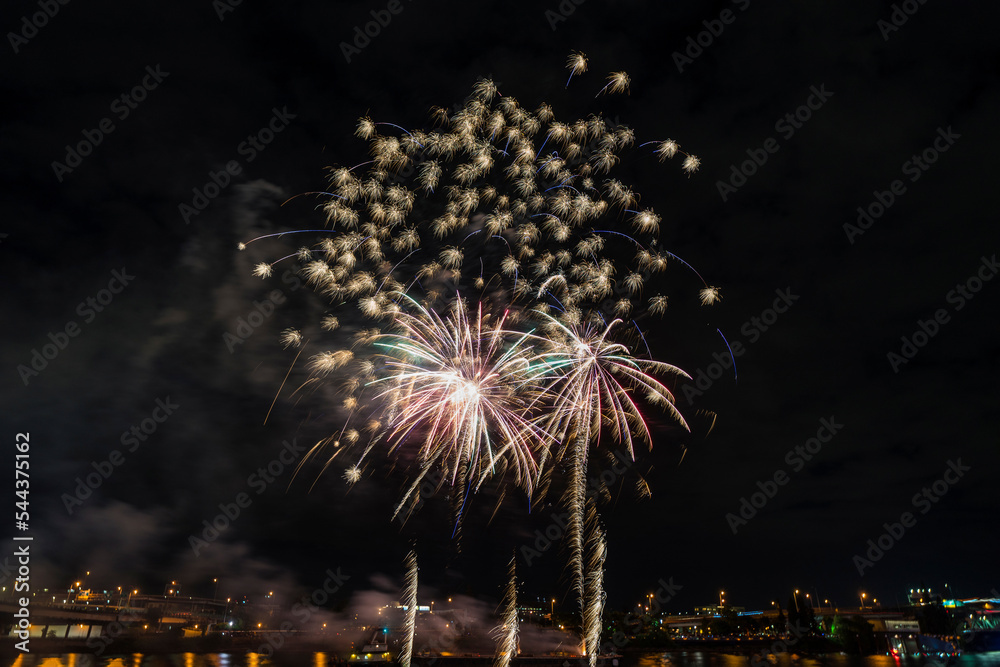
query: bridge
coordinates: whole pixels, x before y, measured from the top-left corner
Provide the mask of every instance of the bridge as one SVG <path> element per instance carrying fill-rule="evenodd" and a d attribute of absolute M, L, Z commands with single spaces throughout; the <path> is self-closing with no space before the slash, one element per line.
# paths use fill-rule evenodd
<path fill-rule="evenodd" d="M 89 638 L 93 634 L 100 635 L 104 627 L 117 623 L 121 626 L 140 623 L 144 620 L 152 607 L 131 607 L 112 605 L 66 604 L 57 603 L 43 604 L 33 601 L 28 606 L 30 623 L 29 632 L 31 637 Z M 211 613 L 197 607 L 202 603 L 186 600 L 177 608 L 157 608 L 157 628 L 201 624 L 207 625 L 223 620 L 220 612 Z M 22 609 L 20 605 L 8 600 L 0 600 L 0 615 L 13 614 Z"/>

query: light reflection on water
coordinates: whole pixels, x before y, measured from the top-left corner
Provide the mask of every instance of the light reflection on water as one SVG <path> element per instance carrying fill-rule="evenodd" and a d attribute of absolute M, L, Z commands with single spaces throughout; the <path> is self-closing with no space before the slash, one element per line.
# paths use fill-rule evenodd
<path fill-rule="evenodd" d="M 983 654 L 966 654 L 956 658 L 917 657 L 901 659 L 883 655 L 861 657 L 841 654 L 832 654 L 814 657 L 801 657 L 793 653 L 772 654 L 754 661 L 756 666 L 777 667 L 1000 667 L 1000 652 Z M 676 652 L 627 656 L 622 667 L 753 667 L 750 657 L 710 652 Z"/>
<path fill-rule="evenodd" d="M 911 658 L 899 659 L 888 656 L 873 656 L 863 657 L 833 654 L 816 657 L 800 657 L 795 654 L 783 653 L 756 660 L 753 666 L 748 656 L 710 652 L 682 651 L 673 653 L 630 654 L 620 660 L 621 667 L 1000 667 L 1000 652 L 984 654 L 966 654 L 956 658 Z M 97 657 L 89 654 L 73 654 L 51 655 L 22 654 L 1 663 L 6 667 L 337 667 L 338 661 L 336 656 L 322 652 L 303 652 L 299 653 L 281 653 L 275 659 L 259 653 L 163 654 L 135 654 Z M 449 663 L 449 667 L 462 667 L 457 663 Z"/>
<path fill-rule="evenodd" d="M 68 654 L 52 655 L 20 654 L 13 659 L 0 663 L 6 667 L 331 667 L 328 654 L 322 652 L 282 654 L 276 661 L 259 653 L 221 653 L 199 654 L 189 652 L 173 654 L 147 654 L 137 653 L 126 655 L 96 656 L 91 654 Z"/>

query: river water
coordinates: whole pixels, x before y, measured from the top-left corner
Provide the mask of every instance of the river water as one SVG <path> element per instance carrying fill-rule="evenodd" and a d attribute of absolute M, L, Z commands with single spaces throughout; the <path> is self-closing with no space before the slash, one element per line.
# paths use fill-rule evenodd
<path fill-rule="evenodd" d="M 187 654 L 144 654 L 96 656 L 89 654 L 72 654 L 52 655 L 24 654 L 4 661 L 5 667 L 338 667 L 342 665 L 334 655 L 321 652 L 279 653 L 273 659 L 254 653 L 233 653 Z M 1000 667 L 1000 652 L 983 654 L 965 654 L 956 658 L 895 658 L 887 656 L 871 656 L 863 657 L 834 654 L 816 657 L 799 657 L 792 654 L 779 654 L 771 658 L 770 667 Z M 685 651 L 685 652 L 630 654 L 620 659 L 620 667 L 751 667 L 748 657 L 711 652 Z M 448 664 L 458 667 L 456 661 Z"/>

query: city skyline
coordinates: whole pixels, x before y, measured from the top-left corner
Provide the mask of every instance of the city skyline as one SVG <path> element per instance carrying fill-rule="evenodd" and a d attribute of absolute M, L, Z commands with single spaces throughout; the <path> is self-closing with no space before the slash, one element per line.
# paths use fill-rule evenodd
<path fill-rule="evenodd" d="M 877 586 L 851 594 L 839 590 L 830 596 L 826 590 L 822 596 L 817 587 L 789 590 L 785 597 L 777 594 L 768 601 L 736 598 L 719 587 L 715 601 L 703 600 L 679 607 L 674 603 L 677 593 L 685 587 L 675 582 L 661 580 L 654 592 L 648 593 L 639 601 L 607 610 L 622 612 L 633 611 L 637 608 L 654 613 L 680 614 L 717 613 L 725 611 L 772 612 L 793 607 L 797 598 L 800 604 L 819 609 L 851 611 L 856 610 L 896 609 L 929 604 L 949 604 L 959 600 L 1000 600 L 996 588 L 979 594 L 957 595 L 946 582 L 935 592 L 934 588 L 912 588 L 902 591 L 883 591 Z M 144 590 L 134 585 L 103 586 L 100 582 L 90 582 L 89 571 L 64 589 L 47 586 L 31 594 L 41 602 L 51 597 L 52 603 L 97 605 L 128 606 L 134 597 L 149 603 L 158 600 L 196 600 L 217 603 L 279 605 L 293 602 L 297 599 L 292 591 L 259 590 L 251 591 L 227 588 L 224 579 L 215 578 L 207 582 L 186 582 L 175 580 L 165 582 L 160 593 L 153 589 Z M 331 608 L 338 609 L 351 606 L 352 601 L 376 590 L 391 597 L 387 578 L 383 589 L 367 589 L 345 584 L 351 578 L 329 569 L 321 586 L 331 595 Z M 519 584 L 519 607 L 525 609 L 535 605 L 563 613 L 573 614 L 573 601 L 539 594 Z M 423 586 L 438 594 L 430 597 L 421 594 L 417 599 L 422 611 L 449 609 L 453 596 L 460 596 L 459 592 L 439 591 L 432 586 Z M 1 596 L 16 598 L 16 594 L 6 586 L 0 589 Z M 404 593 L 400 575 L 399 598 Z M 492 597 L 500 598 L 499 592 Z"/>

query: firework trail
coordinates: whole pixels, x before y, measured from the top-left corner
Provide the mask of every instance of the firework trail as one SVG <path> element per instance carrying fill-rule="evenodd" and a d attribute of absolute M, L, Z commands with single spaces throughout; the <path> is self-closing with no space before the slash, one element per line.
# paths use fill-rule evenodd
<path fill-rule="evenodd" d="M 497 646 L 494 667 L 509 667 L 513 658 L 518 655 L 518 634 L 519 626 L 517 602 L 516 557 L 512 557 L 509 566 L 509 581 L 504 594 L 500 623 L 492 632 L 497 642 Z"/>
<path fill-rule="evenodd" d="M 569 510 L 566 533 L 566 538 L 569 552 L 568 556 L 571 581 L 571 587 L 576 595 L 580 612 L 584 611 L 585 606 L 583 516 L 582 509 L 585 503 L 587 478 L 586 474 L 589 449 L 591 421 L 581 424 L 584 428 L 584 434 L 577 433 L 572 436 L 573 443 L 569 450 L 569 478 L 562 502 Z"/>
<path fill-rule="evenodd" d="M 595 667 L 600 651 L 600 638 L 602 626 L 602 614 L 606 596 L 603 586 L 604 565 L 606 554 L 606 544 L 605 535 L 598 516 L 595 504 L 592 500 L 587 506 L 587 548 L 589 552 L 585 592 L 586 605 L 584 611 L 583 620 L 584 653 L 588 658 L 590 667 Z"/>
<path fill-rule="evenodd" d="M 404 641 L 398 659 L 400 667 L 410 667 L 411 661 L 415 630 L 417 609 L 417 594 L 418 572 L 417 559 L 415 551 L 410 551 L 405 560 L 407 570 L 404 590 L 401 603 L 405 607 L 404 628 Z"/>
<path fill-rule="evenodd" d="M 545 391 L 539 395 L 545 399 L 546 429 L 561 446 L 553 451 L 556 460 L 568 459 L 568 478 L 563 501 L 569 512 L 566 535 L 568 541 L 572 587 L 577 595 L 581 612 L 585 611 L 584 544 L 584 520 L 588 463 L 590 448 L 599 446 L 603 423 L 608 426 L 615 441 L 625 446 L 634 459 L 634 441 L 638 439 L 652 445 L 651 433 L 634 394 L 642 392 L 646 401 L 662 407 L 688 431 L 689 426 L 675 406 L 673 393 L 653 374 L 674 374 L 689 378 L 688 374 L 676 367 L 659 361 L 639 359 L 631 355 L 626 346 L 611 339 L 612 330 L 622 322 L 616 319 L 604 327 L 589 325 L 567 325 L 548 315 L 543 315 L 548 335 L 541 339 L 549 348 L 537 358 L 543 363 L 536 363 L 538 376 L 545 384 Z"/>

